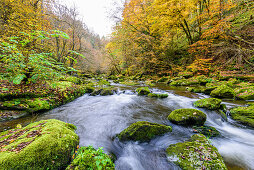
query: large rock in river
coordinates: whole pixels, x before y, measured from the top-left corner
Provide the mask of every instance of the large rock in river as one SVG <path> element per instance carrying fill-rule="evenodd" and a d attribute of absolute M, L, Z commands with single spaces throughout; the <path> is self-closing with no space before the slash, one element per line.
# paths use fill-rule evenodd
<path fill-rule="evenodd" d="M 194 106 L 197 107 L 202 108 L 206 108 L 211 110 L 215 110 L 220 108 L 222 100 L 215 98 L 205 98 L 207 99 L 202 99 L 195 102 L 194 101 Z"/>
<path fill-rule="evenodd" d="M 143 87 L 136 89 L 136 93 L 137 91 L 138 95 L 142 96 L 147 95 L 151 92 L 150 91 L 148 87 Z"/>
<path fill-rule="evenodd" d="M 234 108 L 230 110 L 230 115 L 231 113 L 232 118 L 244 124 L 249 126 L 254 127 L 254 105 L 251 105 L 247 107 L 240 107 Z"/>
<path fill-rule="evenodd" d="M 131 140 L 135 141 L 146 142 L 159 135 L 172 131 L 172 128 L 169 126 L 153 123 L 152 123 L 145 121 L 142 121 L 131 124 L 127 129 L 124 130 L 119 134 L 117 136 L 120 140 L 121 141 L 126 141 Z"/>
<path fill-rule="evenodd" d="M 232 88 L 227 86 L 228 85 L 222 85 L 218 87 L 212 91 L 210 95 L 214 97 L 223 98 L 233 98 L 235 97 L 235 93 L 233 89 Z"/>
<path fill-rule="evenodd" d="M 191 169 L 199 170 L 208 169 L 221 170 L 225 170 L 227 169 L 223 160 L 217 149 L 209 143 L 205 136 L 201 134 L 196 134 L 198 135 L 193 135 L 190 140 L 183 143 L 179 143 L 171 145 L 166 150 L 169 160 L 174 162 L 178 165 L 184 170 L 193 170 Z"/>
<path fill-rule="evenodd" d="M 206 114 L 199 110 L 195 109 L 178 109 L 173 111 L 172 111 L 168 117 L 169 120 L 173 123 L 181 125 L 203 125 L 206 120 Z"/>
<path fill-rule="evenodd" d="M 62 121 L 51 119 L 53 120 L 45 120 L 33 123 L 23 128 L 18 128 L 10 130 L 0 133 L 0 161 L 1 169 L 5 170 L 14 169 L 34 169 L 38 170 L 43 169 L 60 169 L 67 166 L 71 158 L 73 150 L 75 150 L 79 142 L 79 137 L 74 132 L 76 128 L 74 125 L 62 122 Z"/>

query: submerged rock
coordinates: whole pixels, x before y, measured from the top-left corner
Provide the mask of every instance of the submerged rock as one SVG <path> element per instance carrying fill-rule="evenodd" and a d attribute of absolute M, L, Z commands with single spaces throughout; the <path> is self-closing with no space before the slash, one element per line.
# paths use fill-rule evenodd
<path fill-rule="evenodd" d="M 0 162 L 1 168 L 6 169 L 58 169 L 62 168 L 67 165 L 71 158 L 72 154 L 79 142 L 79 139 L 77 135 L 74 131 L 77 128 L 73 125 L 57 120 L 51 119 L 53 120 L 44 120 L 37 122 L 31 124 L 23 128 L 18 128 L 10 130 L 0 133 Z"/>
<path fill-rule="evenodd" d="M 150 91 L 148 87 L 142 87 L 137 89 L 136 88 L 136 92 L 138 92 L 138 95 L 143 96 L 143 95 L 147 95 L 151 92 Z"/>
<path fill-rule="evenodd" d="M 153 123 L 152 123 L 145 121 L 141 121 L 132 124 L 126 129 L 124 130 L 119 134 L 117 136 L 120 140 L 121 141 L 126 141 L 130 140 L 144 142 L 150 141 L 150 140 L 159 135 L 172 131 L 172 128 L 169 126 Z"/>
<path fill-rule="evenodd" d="M 234 90 L 226 85 L 222 85 L 216 88 L 216 89 L 212 91 L 210 95 L 214 97 L 223 98 L 233 98 L 235 97 L 235 93 Z"/>
<path fill-rule="evenodd" d="M 168 94 L 158 94 L 154 93 L 150 93 L 149 92 L 148 97 L 161 98 L 167 98 L 168 96 Z"/>
<path fill-rule="evenodd" d="M 173 123 L 181 125 L 203 125 L 206 120 L 206 114 L 201 111 L 200 111 L 196 109 L 179 109 L 172 111 L 168 117 L 169 120 Z"/>
<path fill-rule="evenodd" d="M 74 158 L 72 162 L 68 167 L 66 170 L 78 170 L 97 169 L 114 170 L 115 168 L 115 166 L 109 155 L 105 154 L 102 148 L 97 149 L 97 150 L 92 147 L 93 146 L 90 146 L 86 147 L 82 147 L 78 149 L 74 156 Z"/>
<path fill-rule="evenodd" d="M 230 110 L 230 113 L 233 119 L 238 121 L 244 124 L 249 126 L 254 127 L 254 105 L 251 105 L 247 107 L 240 107 L 234 108 Z"/>
<path fill-rule="evenodd" d="M 204 169 L 225 170 L 227 169 L 225 164 L 221 156 L 218 151 L 215 147 L 211 145 L 204 135 L 200 134 L 197 134 L 192 136 L 190 140 L 183 143 L 179 143 L 171 145 L 166 149 L 167 154 L 169 159 L 174 162 L 178 165 L 184 170 L 195 169 L 203 170 Z"/>
<path fill-rule="evenodd" d="M 207 99 L 203 99 L 196 101 L 193 103 L 195 107 L 204 108 L 210 109 L 211 110 L 215 110 L 219 109 L 221 104 L 222 100 L 215 98 L 205 98 Z"/>

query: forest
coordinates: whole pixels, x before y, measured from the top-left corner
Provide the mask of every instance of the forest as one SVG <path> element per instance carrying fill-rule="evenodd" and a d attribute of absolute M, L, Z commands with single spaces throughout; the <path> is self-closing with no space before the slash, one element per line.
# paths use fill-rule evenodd
<path fill-rule="evenodd" d="M 84 169 L 132 169 L 137 170 L 156 169 L 183 169 L 248 170 L 254 167 L 254 40 L 254 2 L 250 0 L 127 0 L 114 1 L 109 18 L 114 21 L 111 35 L 102 36 L 92 30 L 84 20 L 79 5 L 68 6 L 56 0 L 0 0 L 0 169 L 64 169 L 69 170 Z"/>

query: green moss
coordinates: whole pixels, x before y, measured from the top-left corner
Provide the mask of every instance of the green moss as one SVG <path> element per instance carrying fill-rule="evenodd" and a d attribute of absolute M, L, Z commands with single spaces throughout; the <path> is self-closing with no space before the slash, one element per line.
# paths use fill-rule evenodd
<path fill-rule="evenodd" d="M 231 113 L 232 118 L 244 124 L 249 126 L 254 127 L 254 105 L 250 105 L 252 106 L 244 107 L 240 107 L 234 108 L 230 110 L 230 115 Z"/>
<path fill-rule="evenodd" d="M 129 86 L 133 86 L 141 84 L 140 83 L 133 81 L 127 80 L 129 81 L 123 81 L 119 83 L 122 84 Z"/>
<path fill-rule="evenodd" d="M 182 77 L 187 78 L 193 77 L 193 72 L 181 72 L 177 74 L 179 75 L 178 76 Z"/>
<path fill-rule="evenodd" d="M 152 80 L 146 80 L 145 83 L 147 86 L 151 86 L 151 87 L 155 86 L 155 85 Z"/>
<path fill-rule="evenodd" d="M 205 85 L 209 80 L 206 76 L 202 75 L 201 76 L 193 77 L 189 79 L 185 79 L 175 80 L 170 83 L 171 86 L 182 86 L 197 85 Z"/>
<path fill-rule="evenodd" d="M 163 83 L 168 81 L 170 79 L 167 77 L 162 77 L 156 81 L 159 83 Z"/>
<path fill-rule="evenodd" d="M 1 133 L 0 134 L 0 162 L 1 168 L 6 169 L 59 169 L 65 167 L 68 163 L 71 157 L 71 154 L 75 149 L 79 142 L 79 138 L 74 132 L 74 126 L 64 122 L 57 120 L 43 120 L 29 125 L 21 129 L 14 129 Z"/>
<path fill-rule="evenodd" d="M 233 89 L 225 85 L 222 85 L 216 88 L 216 89 L 212 91 L 210 95 L 214 97 L 223 98 L 233 98 L 235 97 L 235 93 Z"/>
<path fill-rule="evenodd" d="M 177 164 L 184 170 L 197 169 L 216 169 L 225 170 L 227 169 L 223 160 L 217 149 L 209 143 L 209 142 L 204 135 L 198 134 L 197 135 L 193 135 L 190 140 L 183 143 L 179 143 L 175 144 L 169 146 L 166 151 L 170 160 L 174 161 Z"/>
<path fill-rule="evenodd" d="M 89 85 L 85 86 L 85 92 L 87 93 L 91 93 L 95 91 L 95 88 L 92 86 Z"/>
<path fill-rule="evenodd" d="M 220 135 L 219 131 L 216 130 L 216 128 L 209 126 L 193 126 L 193 132 L 198 133 L 205 135 L 205 136 L 210 138 L 211 137 L 216 137 Z"/>
<path fill-rule="evenodd" d="M 97 83 L 99 86 L 109 86 L 110 84 L 111 83 L 106 80 L 103 79 L 101 80 Z"/>
<path fill-rule="evenodd" d="M 194 109 L 178 109 L 173 111 L 172 111 L 168 117 L 169 120 L 173 123 L 181 125 L 203 125 L 206 120 L 206 114 L 201 111 Z"/>
<path fill-rule="evenodd" d="M 154 123 L 152 123 L 144 121 L 140 121 L 132 124 L 126 129 L 116 136 L 121 140 L 119 141 L 126 141 L 130 140 L 137 141 L 145 142 L 149 141 L 155 137 L 162 134 L 172 131 L 172 128 L 169 126 L 162 125 Z"/>
<path fill-rule="evenodd" d="M 71 82 L 75 84 L 81 84 L 82 82 L 79 78 L 71 76 L 66 77 L 63 81 L 66 81 Z"/>
<path fill-rule="evenodd" d="M 254 86 L 247 86 L 249 87 L 245 87 L 237 88 L 235 90 L 236 96 L 238 99 L 247 100 L 254 100 Z"/>
<path fill-rule="evenodd" d="M 50 87 L 55 89 L 66 90 L 68 88 L 73 86 L 74 84 L 72 82 L 64 81 L 54 81 L 52 82 L 48 82 L 48 83 Z"/>
<path fill-rule="evenodd" d="M 0 102 L 6 109 L 11 110 L 24 110 L 28 112 L 35 112 L 49 110 L 51 107 L 49 102 L 47 98 L 35 98 L 31 99 L 21 98 L 19 99 L 15 99 L 10 101 Z"/>
<path fill-rule="evenodd" d="M 150 93 L 149 92 L 148 97 L 161 98 L 167 98 L 168 96 L 168 94 L 158 94 L 154 93 Z"/>
<path fill-rule="evenodd" d="M 113 95 L 117 90 L 113 88 L 109 87 L 107 88 L 101 88 L 93 91 L 90 95 L 93 96 L 101 95 L 102 96 Z"/>
<path fill-rule="evenodd" d="M 170 85 L 171 86 L 186 86 L 190 85 L 188 81 L 186 80 L 188 79 L 182 79 L 180 80 L 176 80 L 171 82 Z"/>
<path fill-rule="evenodd" d="M 97 150 L 92 147 L 93 146 L 89 146 L 87 147 L 83 147 L 79 148 L 74 156 L 74 159 L 71 164 L 66 170 L 86 170 L 91 169 L 91 170 L 95 169 L 102 170 L 114 170 L 115 168 L 115 166 L 111 159 L 109 155 L 105 154 L 101 147 Z"/>
<path fill-rule="evenodd" d="M 197 107 L 202 108 L 206 108 L 212 110 L 216 110 L 220 108 L 220 103 L 221 105 L 222 100 L 215 98 L 205 98 L 207 99 L 202 99 L 194 102 L 194 106 Z"/>
<path fill-rule="evenodd" d="M 142 87 L 137 89 L 136 88 L 136 92 L 138 92 L 138 95 L 143 96 L 143 95 L 147 95 L 151 92 L 150 91 L 148 87 Z"/>

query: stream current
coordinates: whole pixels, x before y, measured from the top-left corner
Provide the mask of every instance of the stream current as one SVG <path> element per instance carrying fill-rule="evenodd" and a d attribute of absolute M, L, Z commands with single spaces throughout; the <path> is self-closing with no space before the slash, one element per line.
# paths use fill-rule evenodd
<path fill-rule="evenodd" d="M 165 150 L 169 145 L 188 140 L 194 134 L 192 128 L 175 125 L 168 121 L 167 118 L 171 111 L 182 108 L 196 108 L 191 104 L 196 100 L 209 97 L 207 95 L 191 93 L 179 88 L 174 89 L 160 85 L 151 89 L 155 92 L 161 92 L 168 93 L 169 97 L 165 99 L 157 99 L 139 96 L 133 93 L 134 87 L 118 85 L 119 91 L 117 94 L 110 96 L 93 96 L 85 95 L 77 99 L 72 102 L 33 118 L 34 120 L 51 119 L 56 119 L 73 124 L 77 126 L 77 133 L 80 138 L 80 146 L 86 146 L 91 145 L 97 148 L 102 146 L 106 153 L 113 153 L 118 159 L 115 161 L 116 169 L 121 170 L 176 170 L 180 169 L 177 165 L 167 160 Z M 207 121 L 204 125 L 213 126 L 221 133 L 220 137 L 210 139 L 211 143 L 216 147 L 226 163 L 229 170 L 254 169 L 254 129 L 240 125 L 229 117 L 228 121 L 224 121 L 216 111 L 210 111 L 206 109 L 198 109 L 207 114 Z M 147 121 L 155 123 L 163 124 L 172 126 L 173 131 L 162 136 L 157 137 L 148 143 L 128 142 L 120 142 L 115 136 L 131 124 L 138 121 Z M 0 124 L 1 128 L 11 126 L 16 123 L 21 121 L 25 124 L 31 120 L 31 116 L 22 119 Z M 243 104 L 230 101 L 222 101 L 228 108 Z"/>

